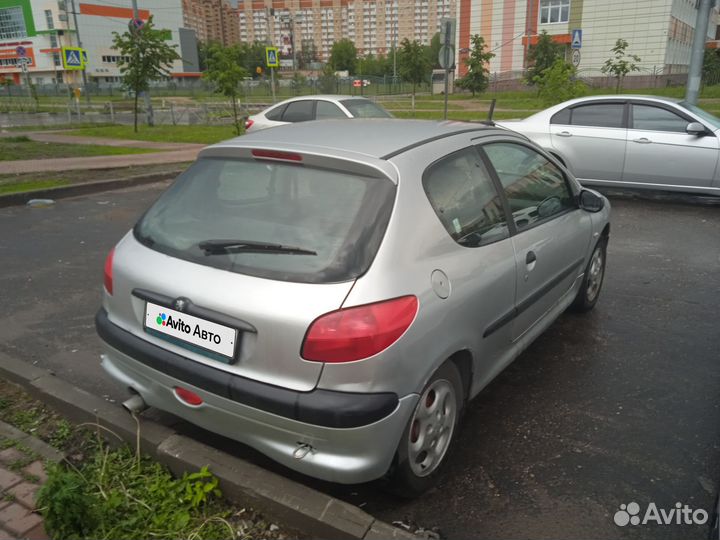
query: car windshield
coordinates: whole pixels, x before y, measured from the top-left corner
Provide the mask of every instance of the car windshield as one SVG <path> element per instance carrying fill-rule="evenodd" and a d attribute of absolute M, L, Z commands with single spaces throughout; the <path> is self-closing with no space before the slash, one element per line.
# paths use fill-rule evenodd
<path fill-rule="evenodd" d="M 341 101 L 341 102 L 355 118 L 390 118 L 393 116 L 384 109 L 368 99 L 346 99 Z"/>
<path fill-rule="evenodd" d="M 720 119 L 712 114 L 694 105 L 684 101 L 678 104 L 696 115 L 711 125 L 713 129 L 720 129 Z"/>
<path fill-rule="evenodd" d="M 300 165 L 237 159 L 206 158 L 198 161 L 179 178 L 144 215 L 134 229 L 136 238 L 148 247 L 181 259 L 234 272 L 280 280 L 311 283 L 329 283 L 354 279 L 366 271 L 375 254 L 385 230 L 394 199 L 395 186 L 387 179 L 367 177 Z"/>

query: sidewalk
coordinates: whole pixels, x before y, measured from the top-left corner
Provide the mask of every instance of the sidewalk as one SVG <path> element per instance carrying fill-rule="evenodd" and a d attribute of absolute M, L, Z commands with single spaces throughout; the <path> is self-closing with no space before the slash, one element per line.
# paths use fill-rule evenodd
<path fill-rule="evenodd" d="M 60 144 L 88 144 L 104 146 L 116 146 L 146 148 L 152 148 L 165 151 L 154 153 L 107 156 L 62 158 L 58 159 L 6 161 L 2 163 L 2 174 L 15 174 L 39 172 L 54 172 L 74 170 L 94 170 L 156 164 L 168 164 L 194 161 L 199 151 L 207 145 L 200 144 L 172 143 L 127 140 L 65 135 L 55 132 L 29 132 L 16 132 L 0 133 L 0 139 L 7 137 L 27 136 L 34 141 Z"/>
<path fill-rule="evenodd" d="M 41 516 L 34 512 L 37 493 L 41 486 L 47 479 L 43 460 L 60 461 L 63 457 L 60 453 L 39 439 L 26 434 L 0 421 L 0 448 L 4 448 L 0 453 L 0 540 L 28 539 L 33 540 L 44 540 L 49 538 L 44 528 Z"/>

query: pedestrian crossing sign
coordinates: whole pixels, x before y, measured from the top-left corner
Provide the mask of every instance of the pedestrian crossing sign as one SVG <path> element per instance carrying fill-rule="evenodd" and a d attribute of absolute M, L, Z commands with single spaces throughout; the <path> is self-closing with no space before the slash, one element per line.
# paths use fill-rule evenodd
<path fill-rule="evenodd" d="M 86 61 L 86 52 L 82 49 L 78 47 L 62 47 L 62 56 L 63 68 L 66 70 L 81 70 L 85 69 Z"/>
<path fill-rule="evenodd" d="M 571 49 L 580 49 L 582 45 L 582 29 L 574 29 L 571 33 Z"/>

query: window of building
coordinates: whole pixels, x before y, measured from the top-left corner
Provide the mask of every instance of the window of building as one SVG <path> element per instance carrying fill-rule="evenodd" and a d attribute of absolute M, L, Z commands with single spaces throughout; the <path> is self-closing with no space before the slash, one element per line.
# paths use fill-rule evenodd
<path fill-rule="evenodd" d="M 22 9 L 20 6 L 14 6 L 12 7 L 0 9 L 0 39 L 9 39 L 25 37 L 27 36 L 27 32 Z"/>
<path fill-rule="evenodd" d="M 458 243 L 467 247 L 478 247 L 509 237 L 509 231 L 500 197 L 477 151 L 473 147 L 452 154 L 433 164 L 423 175 L 423 185 L 428 198 L 437 216 L 450 236 Z"/>
<path fill-rule="evenodd" d="M 56 48 L 58 47 L 58 43 L 57 36 L 55 35 L 50 35 L 50 44 L 51 48 Z"/>
<path fill-rule="evenodd" d="M 59 53 L 53 53 L 53 60 L 54 66 L 59 67 L 61 66 L 61 58 Z"/>
<path fill-rule="evenodd" d="M 569 21 L 570 0 L 541 0 L 540 5 L 540 24 L 557 23 L 565 23 Z"/>
<path fill-rule="evenodd" d="M 48 29 L 54 29 L 54 24 L 52 11 L 50 10 L 45 10 L 44 12 Z"/>

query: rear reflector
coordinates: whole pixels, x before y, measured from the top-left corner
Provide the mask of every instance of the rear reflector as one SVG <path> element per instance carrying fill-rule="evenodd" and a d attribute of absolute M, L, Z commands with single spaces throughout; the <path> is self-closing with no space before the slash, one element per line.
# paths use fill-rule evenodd
<path fill-rule="evenodd" d="M 245 123 L 245 130 L 249 129 L 254 123 L 254 121 L 250 119 L 248 119 Z"/>
<path fill-rule="evenodd" d="M 175 393 L 180 400 L 190 405 L 194 406 L 198 406 L 204 403 L 201 397 L 195 393 L 191 391 L 181 387 L 175 387 L 174 389 Z"/>
<path fill-rule="evenodd" d="M 398 340 L 409 327 L 417 314 L 418 302 L 416 296 L 406 296 L 387 301 L 339 310 L 321 316 L 312 323 L 306 335 L 303 345 L 301 355 L 305 360 L 336 363 L 355 361 L 370 357 L 384 350 Z"/>
<path fill-rule="evenodd" d="M 302 162 L 302 155 L 294 153 L 270 150 L 265 150 L 255 149 L 251 152 L 254 158 L 271 159 L 275 160 L 297 162 Z"/>
<path fill-rule="evenodd" d="M 114 246 L 107 256 L 104 267 L 104 284 L 105 288 L 110 295 L 114 294 L 113 293 L 113 268 Z"/>

